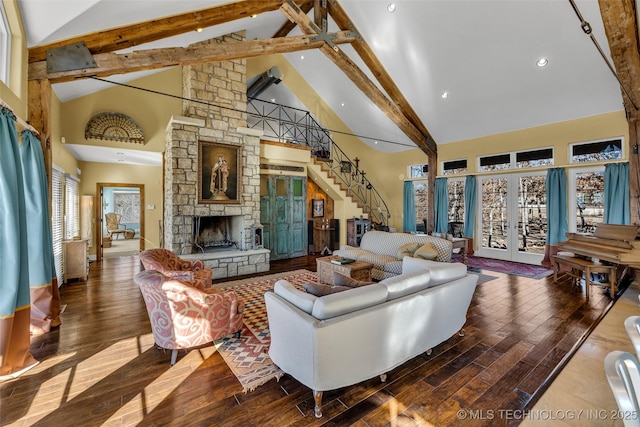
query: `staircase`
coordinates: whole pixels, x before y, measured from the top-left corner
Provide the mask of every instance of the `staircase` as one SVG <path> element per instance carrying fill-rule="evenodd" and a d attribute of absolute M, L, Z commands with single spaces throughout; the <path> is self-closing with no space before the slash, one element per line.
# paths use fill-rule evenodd
<path fill-rule="evenodd" d="M 277 141 L 307 146 L 311 148 L 313 163 L 309 165 L 308 169 L 313 178 L 319 179 L 331 186 L 336 193 L 345 195 L 344 200 L 344 205 L 337 207 L 344 209 L 345 217 L 353 217 L 366 216 L 371 220 L 375 228 L 386 229 L 390 215 L 387 205 L 374 187 L 366 177 L 366 173 L 358 168 L 358 163 L 351 160 L 338 146 L 331 138 L 328 131 L 321 126 L 311 115 L 308 111 L 298 109 L 249 97 L 247 108 L 247 127 L 262 130 L 266 138 L 275 138 Z"/>

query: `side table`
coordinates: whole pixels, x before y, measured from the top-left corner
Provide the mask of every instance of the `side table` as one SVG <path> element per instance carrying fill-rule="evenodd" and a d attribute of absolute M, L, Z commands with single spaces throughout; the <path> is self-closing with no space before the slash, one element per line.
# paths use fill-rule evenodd
<path fill-rule="evenodd" d="M 334 285 L 333 276 L 333 272 L 338 272 L 353 279 L 363 281 L 371 281 L 371 272 L 373 264 L 362 261 L 356 261 L 352 263 L 339 265 L 331 263 L 331 260 L 339 259 L 341 257 L 335 256 L 329 256 L 316 259 L 318 280 L 322 282 Z"/>
<path fill-rule="evenodd" d="M 330 231 L 335 230 L 335 228 L 329 228 L 317 227 L 314 229 L 318 230 L 323 231 L 323 244 L 324 246 L 320 253 L 320 254 L 325 255 L 331 255 L 332 251 L 329 249 L 328 245 L 330 241 Z"/>
<path fill-rule="evenodd" d="M 465 265 L 467 262 L 467 248 L 469 243 L 467 238 L 462 237 L 460 238 L 455 238 L 455 237 L 451 239 L 453 245 L 453 249 L 457 248 L 460 249 L 460 253 L 462 256 L 462 261 Z"/>

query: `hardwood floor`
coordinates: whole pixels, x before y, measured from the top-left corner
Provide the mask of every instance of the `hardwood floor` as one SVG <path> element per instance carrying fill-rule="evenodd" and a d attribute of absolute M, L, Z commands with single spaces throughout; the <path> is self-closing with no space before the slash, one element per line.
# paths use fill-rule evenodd
<path fill-rule="evenodd" d="M 465 337 L 455 336 L 434 349 L 432 355 L 422 354 L 390 372 L 386 384 L 375 378 L 353 386 L 325 393 L 322 419 L 314 418 L 312 392 L 287 375 L 244 395 L 238 381 L 212 346 L 181 353 L 174 368 L 169 366 L 170 352 L 155 349 L 143 300 L 132 278 L 140 268 L 137 257 L 124 257 L 92 263 L 88 281 L 68 284 L 61 288 L 62 303 L 66 305 L 61 327 L 45 335 L 32 338 L 32 353 L 42 363 L 17 379 L 0 383 L 0 425 L 19 426 L 114 425 L 245 426 L 346 425 L 367 426 L 390 425 L 518 425 L 522 420 L 531 425 L 536 421 L 514 410 L 576 410 L 586 405 L 592 408 L 617 409 L 603 375 L 602 356 L 612 349 L 631 350 L 619 319 L 638 310 L 636 284 L 632 284 L 633 303 L 624 294 L 605 319 L 614 319 L 602 333 L 599 325 L 562 372 L 540 400 L 557 366 L 570 355 L 574 346 L 611 305 L 604 291 L 595 287 L 587 304 L 581 290 L 566 281 L 554 285 L 551 278 L 536 280 L 485 271 L 484 275 L 496 278 L 478 285 L 468 315 Z M 272 263 L 270 274 L 304 268 L 315 271 L 315 256 Z M 589 420 L 591 425 L 622 425 L 608 420 Z M 564 425 L 573 423 L 565 419 L 555 422 Z M 622 314 L 612 315 L 620 304 Z"/>

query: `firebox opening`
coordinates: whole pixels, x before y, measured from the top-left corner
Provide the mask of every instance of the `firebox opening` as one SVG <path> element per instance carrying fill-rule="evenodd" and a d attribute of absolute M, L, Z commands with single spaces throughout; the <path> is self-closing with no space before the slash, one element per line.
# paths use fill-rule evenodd
<path fill-rule="evenodd" d="M 194 250 L 198 250 L 202 252 L 210 252 L 235 248 L 239 248 L 238 244 L 241 234 L 240 228 L 237 224 L 240 219 L 232 216 L 196 216 L 194 219 Z"/>

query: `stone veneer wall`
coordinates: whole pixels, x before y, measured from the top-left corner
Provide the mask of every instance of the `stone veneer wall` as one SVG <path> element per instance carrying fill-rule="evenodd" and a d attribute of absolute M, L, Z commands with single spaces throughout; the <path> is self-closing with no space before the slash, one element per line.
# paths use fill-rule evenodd
<path fill-rule="evenodd" d="M 183 67 L 183 98 L 202 102 L 184 101 L 183 108 L 186 117 L 204 120 L 204 127 L 172 122 L 167 128 L 165 157 L 164 247 L 180 255 L 191 254 L 193 250 L 193 216 L 233 216 L 240 215 L 244 217 L 244 230 L 239 250 L 232 254 L 221 251 L 220 256 L 213 259 L 209 253 L 203 255 L 206 266 L 214 269 L 214 277 L 226 277 L 269 270 L 269 250 L 243 252 L 250 247 L 250 226 L 260 220 L 260 182 L 259 167 L 261 134 L 246 128 L 246 60 L 237 60 Z M 200 140 L 240 145 L 242 149 L 242 179 L 239 185 L 240 203 L 230 204 L 198 204 L 198 144 Z M 207 41 L 200 44 L 227 42 L 231 39 L 244 40 L 242 32 Z M 219 271 L 224 267 L 225 272 Z"/>

